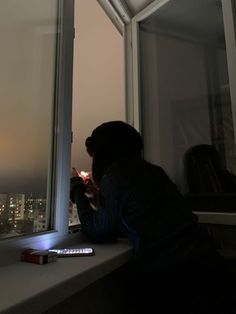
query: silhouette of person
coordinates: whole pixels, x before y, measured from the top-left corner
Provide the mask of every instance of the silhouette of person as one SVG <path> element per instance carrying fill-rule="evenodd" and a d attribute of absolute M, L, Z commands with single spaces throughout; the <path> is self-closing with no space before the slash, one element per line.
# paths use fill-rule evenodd
<path fill-rule="evenodd" d="M 71 201 L 76 203 L 82 228 L 92 242 L 101 243 L 116 241 L 121 235 L 128 238 L 133 246 L 133 258 L 127 266 L 125 273 L 127 277 L 127 313 L 134 313 L 216 313 L 234 313 L 233 297 L 234 287 L 224 260 L 217 252 L 207 230 L 198 221 L 198 217 L 187 208 L 183 197 L 175 185 L 170 179 L 162 168 L 147 161 L 142 157 L 143 143 L 140 133 L 127 123 L 120 121 L 109 121 L 98 126 L 86 140 L 86 146 L 88 153 L 92 158 L 92 179 L 96 186 L 98 192 L 96 198 L 96 211 L 91 207 L 89 199 L 86 195 L 86 185 L 81 177 L 77 176 L 71 179 Z"/>

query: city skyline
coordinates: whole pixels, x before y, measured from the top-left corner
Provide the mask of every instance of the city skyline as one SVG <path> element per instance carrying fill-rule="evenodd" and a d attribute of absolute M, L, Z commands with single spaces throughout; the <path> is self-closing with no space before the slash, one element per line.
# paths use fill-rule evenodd
<path fill-rule="evenodd" d="M 0 193 L 0 238 L 4 238 L 14 236 L 18 236 L 33 233 L 39 232 L 46 231 L 50 229 L 49 220 L 49 216 L 47 212 L 47 201 L 46 197 L 37 197 L 31 193 Z M 76 206 L 69 201 L 68 208 L 68 227 L 77 225 L 79 224 L 79 220 Z"/>

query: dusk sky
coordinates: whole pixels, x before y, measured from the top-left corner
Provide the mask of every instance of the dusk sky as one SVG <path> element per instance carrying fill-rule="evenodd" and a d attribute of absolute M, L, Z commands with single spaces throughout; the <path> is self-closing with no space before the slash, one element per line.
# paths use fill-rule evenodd
<path fill-rule="evenodd" d="M 45 180 L 48 170 L 48 161 L 51 137 L 51 125 L 54 88 L 55 35 L 56 17 L 57 8 L 56 1 L 39 0 L 8 0 L 1 4 L 0 21 L 1 54 L 0 65 L 1 70 L 0 77 L 0 103 L 1 107 L 0 122 L 1 161 L 0 170 L 1 175 L 0 192 L 21 192 L 29 190 L 36 191 L 45 190 Z"/>
<path fill-rule="evenodd" d="M 73 124 L 74 142 L 72 146 L 72 166 L 76 167 L 80 170 L 89 171 L 91 166 L 91 159 L 88 155 L 85 148 L 85 140 L 91 133 L 94 128 L 103 122 L 110 120 L 125 120 L 124 73 L 124 51 L 123 38 L 103 10 L 97 1 L 93 1 L 75 0 L 75 20 L 74 63 L 73 100 Z"/>
<path fill-rule="evenodd" d="M 34 191 L 45 192 L 48 169 L 48 162 L 50 154 L 52 108 L 54 92 L 55 31 L 56 22 L 56 0 L 7 0 L 1 5 L 0 18 L 1 57 L 0 64 L 0 101 L 1 107 L 0 126 L 1 159 L 0 172 L 1 176 L 0 185 L 0 193 L 5 192 L 22 193 Z M 72 160 L 71 164 L 81 170 L 90 170 L 91 160 L 85 149 L 84 143 L 85 139 L 97 125 L 108 120 L 125 120 L 124 91 L 124 77 L 123 38 L 117 30 L 96 1 L 75 0 L 75 21 L 76 35 L 74 43 L 73 115 L 74 144 L 72 146 Z"/>

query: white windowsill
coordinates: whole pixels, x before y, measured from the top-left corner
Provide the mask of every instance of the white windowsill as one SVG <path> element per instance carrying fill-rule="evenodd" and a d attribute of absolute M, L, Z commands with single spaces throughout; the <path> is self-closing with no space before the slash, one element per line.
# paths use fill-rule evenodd
<path fill-rule="evenodd" d="M 41 313 L 83 289 L 92 283 L 113 271 L 124 264 L 130 259 L 132 251 L 131 247 L 126 240 L 121 240 L 113 244 L 108 244 L 96 245 L 88 243 L 87 246 L 93 246 L 95 250 L 95 256 L 81 257 L 58 258 L 56 262 L 43 265 L 28 263 L 19 261 L 17 263 L 6 266 L 0 267 L 0 313 L 16 313 L 33 314 Z M 83 246 L 87 245 L 83 242 Z"/>
<path fill-rule="evenodd" d="M 197 214 L 199 218 L 199 222 L 202 223 L 217 224 L 232 225 L 236 225 L 236 213 L 218 212 L 212 212 L 204 211 L 206 212 L 200 211 L 202 212 L 195 211 L 195 214 Z"/>

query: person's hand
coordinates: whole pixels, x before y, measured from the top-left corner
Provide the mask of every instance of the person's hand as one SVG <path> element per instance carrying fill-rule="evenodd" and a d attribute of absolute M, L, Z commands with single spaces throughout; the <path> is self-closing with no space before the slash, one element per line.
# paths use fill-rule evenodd
<path fill-rule="evenodd" d="M 90 177 L 90 173 L 85 171 L 81 171 L 77 174 L 84 180 L 85 184 L 86 184 L 87 181 L 91 179 Z"/>
<path fill-rule="evenodd" d="M 86 193 L 90 195 L 92 197 L 96 197 L 97 193 L 98 193 L 98 189 L 97 187 L 91 178 L 87 178 L 86 183 L 85 181 L 86 186 L 87 190 L 86 188 Z"/>
<path fill-rule="evenodd" d="M 87 188 L 81 176 L 76 175 L 78 176 L 75 176 L 71 177 L 70 182 L 70 199 L 72 203 L 75 203 L 76 195 L 78 195 L 85 194 L 87 189 Z"/>
<path fill-rule="evenodd" d="M 79 182 L 81 185 L 82 183 L 81 187 L 84 192 L 90 199 L 94 199 L 95 201 L 98 192 L 98 188 L 97 187 L 93 181 L 89 172 L 81 171 L 80 172 L 75 168 L 73 166 L 71 173 L 71 185 L 72 191 L 76 185 L 77 187 Z"/>
<path fill-rule="evenodd" d="M 91 197 L 95 197 L 97 195 L 98 189 L 95 184 L 91 177 L 91 174 L 89 172 L 81 171 L 80 173 L 79 171 L 79 176 L 83 179 L 86 186 L 86 194 L 87 194 Z"/>
<path fill-rule="evenodd" d="M 87 183 L 87 182 L 91 180 L 90 175 L 90 173 L 89 172 L 81 171 L 80 172 L 74 167 L 73 166 L 71 173 L 71 177 L 80 177 L 86 185 Z"/>
<path fill-rule="evenodd" d="M 71 173 L 71 177 L 76 177 L 80 176 L 78 170 L 74 167 L 73 166 Z"/>

